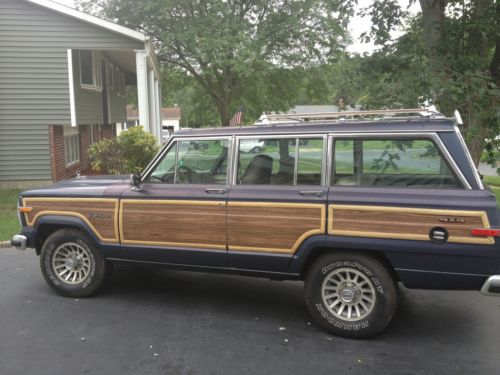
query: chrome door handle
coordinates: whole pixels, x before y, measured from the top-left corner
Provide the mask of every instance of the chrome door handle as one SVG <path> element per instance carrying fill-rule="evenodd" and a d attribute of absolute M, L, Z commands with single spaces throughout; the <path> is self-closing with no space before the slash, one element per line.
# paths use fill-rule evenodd
<path fill-rule="evenodd" d="M 226 193 L 226 189 L 205 189 L 205 192 L 208 194 L 224 194 Z"/>
<path fill-rule="evenodd" d="M 324 191 L 301 191 L 298 193 L 302 196 L 309 196 L 322 197 L 324 195 Z"/>

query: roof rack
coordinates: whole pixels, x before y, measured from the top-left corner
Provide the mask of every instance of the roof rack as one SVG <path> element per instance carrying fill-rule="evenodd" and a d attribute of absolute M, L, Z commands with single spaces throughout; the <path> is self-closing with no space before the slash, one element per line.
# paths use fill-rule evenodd
<path fill-rule="evenodd" d="M 399 119 L 409 117 L 446 118 L 441 113 L 432 108 L 427 109 L 423 108 L 414 108 L 410 109 L 390 109 L 378 110 L 356 111 L 332 112 L 300 113 L 263 114 L 255 124 L 270 124 L 287 121 L 306 122 L 334 119 L 343 120 L 349 118 L 378 117 L 380 118 L 395 117 Z M 411 115 L 409 116 L 400 116 L 402 115 Z"/>

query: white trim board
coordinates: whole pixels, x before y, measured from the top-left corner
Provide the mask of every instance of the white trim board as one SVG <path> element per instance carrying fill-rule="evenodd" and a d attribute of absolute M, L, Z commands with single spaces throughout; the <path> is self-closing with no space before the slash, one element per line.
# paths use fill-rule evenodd
<path fill-rule="evenodd" d="M 144 42 L 148 40 L 148 38 L 145 34 L 123 26 L 102 19 L 66 6 L 49 0 L 25 0 L 27 1 L 53 11 L 72 17 L 84 22 L 103 28 L 139 41 Z"/>
<path fill-rule="evenodd" d="M 74 94 L 74 80 L 73 67 L 72 50 L 68 48 L 67 52 L 68 68 L 69 88 L 70 108 L 71 124 L 72 128 L 77 126 L 76 115 L 75 92 Z"/>

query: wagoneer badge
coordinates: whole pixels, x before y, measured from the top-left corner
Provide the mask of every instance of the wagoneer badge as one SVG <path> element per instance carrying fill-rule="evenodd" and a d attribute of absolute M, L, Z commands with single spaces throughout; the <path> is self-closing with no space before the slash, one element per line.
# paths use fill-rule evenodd
<path fill-rule="evenodd" d="M 463 218 L 455 217 L 446 217 L 444 218 L 440 218 L 439 220 L 440 222 L 453 223 L 465 223 L 465 220 Z"/>

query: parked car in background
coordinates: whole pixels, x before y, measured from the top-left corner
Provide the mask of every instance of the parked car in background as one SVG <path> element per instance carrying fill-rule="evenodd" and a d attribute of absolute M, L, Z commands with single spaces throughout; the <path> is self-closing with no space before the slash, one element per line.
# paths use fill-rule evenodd
<path fill-rule="evenodd" d="M 181 130 L 173 135 L 142 174 L 132 176 L 131 184 L 123 177 L 76 178 L 51 187 L 23 192 L 18 200 L 22 231 L 12 239 L 12 244 L 20 249 L 33 248 L 40 257 L 41 270 L 48 284 L 61 295 L 81 298 L 94 294 L 102 284 L 112 263 L 132 262 L 207 272 L 222 272 L 285 280 L 304 280 L 306 305 L 315 322 L 327 331 L 347 337 L 370 337 L 382 331 L 392 320 L 398 304 L 398 282 L 410 288 L 479 290 L 488 295 L 500 295 L 500 215 L 493 194 L 484 188 L 456 124 L 437 113 L 407 110 L 343 113 L 340 122 L 337 114 L 302 117 L 292 123 L 249 127 Z M 367 120 L 366 116 L 383 116 L 376 120 Z"/>

